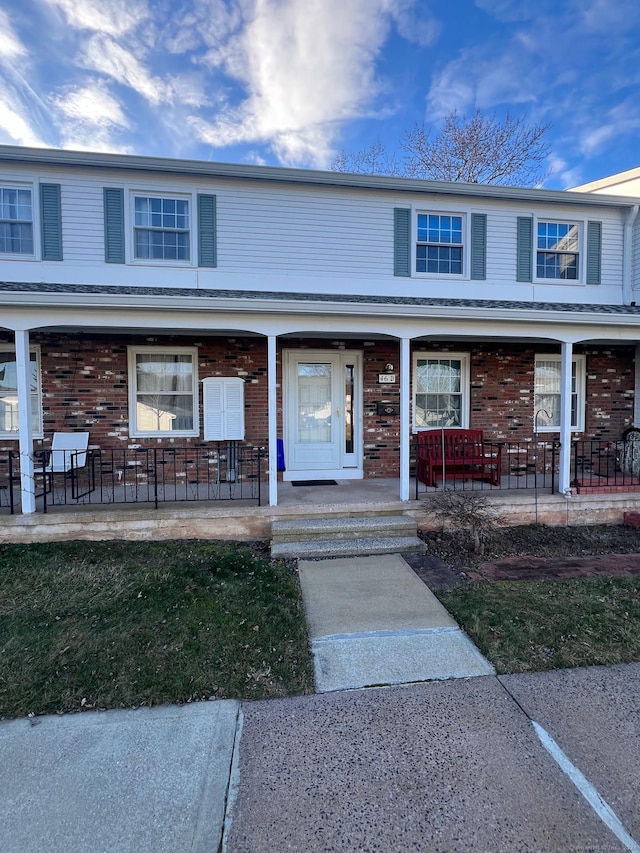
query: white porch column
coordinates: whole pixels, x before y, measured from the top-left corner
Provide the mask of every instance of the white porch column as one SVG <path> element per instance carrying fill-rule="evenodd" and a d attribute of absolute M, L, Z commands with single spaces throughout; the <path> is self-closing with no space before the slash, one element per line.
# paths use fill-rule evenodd
<path fill-rule="evenodd" d="M 269 506 L 277 506 L 277 398 L 276 375 L 276 336 L 270 335 L 268 339 L 268 362 L 267 366 L 268 380 L 268 442 L 269 464 Z"/>
<path fill-rule="evenodd" d="M 410 409 L 410 339 L 402 338 L 400 344 L 400 501 L 409 501 L 410 481 L 410 421 L 409 417 Z"/>
<path fill-rule="evenodd" d="M 635 353 L 635 379 L 634 402 L 634 411 L 633 426 L 638 426 L 640 423 L 640 344 L 636 344 Z"/>
<path fill-rule="evenodd" d="M 569 343 L 562 343 L 561 348 L 560 424 L 560 439 L 561 443 L 559 465 L 559 491 L 564 494 L 568 492 L 570 485 L 571 441 L 571 388 L 572 366 L 572 353 L 573 345 Z"/>
<path fill-rule="evenodd" d="M 29 331 L 15 331 L 16 367 L 18 402 L 19 436 L 19 446 L 21 481 L 21 505 L 22 513 L 35 513 L 35 492 L 33 450 L 33 438 L 31 404 L 31 372 L 29 338 Z"/>

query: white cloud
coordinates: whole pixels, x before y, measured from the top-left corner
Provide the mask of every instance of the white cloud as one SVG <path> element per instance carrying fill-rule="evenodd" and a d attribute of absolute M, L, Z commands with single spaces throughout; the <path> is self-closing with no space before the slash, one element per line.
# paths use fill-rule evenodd
<path fill-rule="evenodd" d="M 226 43 L 230 36 L 244 26 L 253 16 L 254 4 L 253 0 L 193 0 L 177 8 L 160 32 L 160 43 L 163 49 L 171 53 L 178 54 L 197 50 L 203 45 L 210 48 Z"/>
<path fill-rule="evenodd" d="M 21 59 L 27 55 L 28 51 L 17 35 L 13 27 L 8 15 L 4 10 L 0 9 L 0 33 L 2 33 L 0 40 L 0 60 L 11 62 L 17 59 Z"/>
<path fill-rule="evenodd" d="M 433 77 L 427 97 L 429 119 L 438 120 L 455 109 L 464 114 L 480 109 L 488 112 L 502 104 L 531 104 L 544 99 L 548 92 L 549 85 L 542 70 L 545 63 L 544 58 L 539 56 L 540 42 L 530 31 L 518 30 L 501 48 L 486 44 L 464 48 Z M 541 80 L 546 81 L 541 89 Z"/>
<path fill-rule="evenodd" d="M 579 185 L 582 181 L 582 173 L 580 167 L 571 168 L 566 160 L 562 157 L 556 154 L 552 154 L 549 158 L 549 177 L 554 179 L 563 188 L 573 187 Z"/>
<path fill-rule="evenodd" d="M 391 4 L 389 10 L 390 14 L 394 20 L 399 34 L 408 41 L 424 47 L 433 43 L 440 34 L 442 27 L 440 23 L 432 14 L 429 8 L 423 3 L 416 5 L 414 0 L 399 0 L 395 4 Z"/>
<path fill-rule="evenodd" d="M 119 102 L 109 91 L 105 81 L 93 79 L 80 86 L 66 87 L 62 93 L 53 97 L 52 101 L 57 110 L 56 123 L 60 129 L 61 143 L 64 148 L 76 150 L 116 151 L 127 154 L 129 149 L 117 144 L 116 135 L 124 129 L 130 129 L 130 123 L 125 115 Z"/>
<path fill-rule="evenodd" d="M 587 127 L 580 140 L 580 148 L 585 156 L 591 156 L 603 152 L 609 143 L 626 134 L 637 134 L 640 127 L 640 118 L 637 103 L 630 98 L 617 104 L 603 114 L 598 125 Z"/>
<path fill-rule="evenodd" d="M 62 12 L 68 24 L 75 29 L 93 31 L 113 36 L 120 36 L 132 30 L 149 17 L 150 13 L 145 0 L 43 0 L 48 4 Z"/>
<path fill-rule="evenodd" d="M 193 72 L 195 73 L 184 73 L 176 76 L 170 75 L 166 81 L 167 89 L 172 93 L 171 96 L 174 104 L 192 108 L 200 108 L 212 104 L 212 99 L 207 91 L 207 82 L 202 74 Z"/>
<path fill-rule="evenodd" d="M 153 76 L 131 51 L 106 36 L 95 35 L 90 38 L 85 47 L 82 61 L 85 67 L 110 77 L 117 82 L 132 89 L 142 96 L 153 105 L 158 105 L 172 98 L 171 88 L 163 79 Z"/>
<path fill-rule="evenodd" d="M 48 147 L 47 143 L 41 138 L 32 126 L 28 111 L 19 100 L 15 100 L 6 92 L 0 94 L 0 130 L 4 132 L 6 142 L 33 147 Z"/>
<path fill-rule="evenodd" d="M 129 127 L 130 123 L 123 113 L 120 103 L 109 91 L 105 82 L 100 80 L 91 80 L 79 87 L 68 87 L 64 92 L 53 99 L 56 107 L 68 118 L 90 125 L 107 127 L 112 126 Z"/>
<path fill-rule="evenodd" d="M 211 122 L 195 116 L 191 124 L 202 140 L 216 147 L 241 142 L 265 141 L 270 143 L 283 163 L 326 166 L 332 157 L 332 143 L 341 122 L 361 115 L 382 87 L 375 75 L 375 61 L 388 35 L 393 18 L 409 12 L 407 0 L 256 0 L 254 15 L 242 32 L 232 36 L 227 43 L 214 46 L 206 57 L 210 66 L 219 67 L 246 87 L 248 97 L 238 106 L 229 105 Z"/>
<path fill-rule="evenodd" d="M 598 0 L 583 0 L 578 9 L 585 27 L 593 33 L 614 33 L 618 35 L 628 32 L 640 23 L 640 7 L 636 0 Z"/>

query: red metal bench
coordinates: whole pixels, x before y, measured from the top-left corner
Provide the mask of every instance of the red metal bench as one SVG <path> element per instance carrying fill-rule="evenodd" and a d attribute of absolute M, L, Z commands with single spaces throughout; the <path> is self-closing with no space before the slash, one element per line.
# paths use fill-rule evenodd
<path fill-rule="evenodd" d="M 417 479 L 430 487 L 437 487 L 437 475 L 444 479 L 479 479 L 496 486 L 500 486 L 501 462 L 501 446 L 484 441 L 483 430 L 461 429 L 441 429 L 420 431 L 417 437 Z"/>

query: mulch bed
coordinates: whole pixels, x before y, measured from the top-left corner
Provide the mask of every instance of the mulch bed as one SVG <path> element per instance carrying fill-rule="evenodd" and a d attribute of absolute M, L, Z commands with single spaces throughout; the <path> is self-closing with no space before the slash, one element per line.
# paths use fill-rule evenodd
<path fill-rule="evenodd" d="M 547 580 L 587 577 L 615 577 L 640 575 L 640 552 L 630 554 L 605 554 L 570 557 L 550 558 L 525 555 L 503 558 L 459 571 L 439 558 L 428 554 L 405 554 L 404 558 L 428 587 L 433 590 L 453 587 L 471 581 L 485 580 L 490 581 Z"/>

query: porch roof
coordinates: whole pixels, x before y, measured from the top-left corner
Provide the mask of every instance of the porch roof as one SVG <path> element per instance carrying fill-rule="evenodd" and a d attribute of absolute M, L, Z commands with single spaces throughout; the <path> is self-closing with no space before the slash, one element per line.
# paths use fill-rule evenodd
<path fill-rule="evenodd" d="M 256 310 L 256 302 L 264 310 L 265 303 L 270 303 L 279 311 L 285 312 L 296 304 L 307 306 L 306 310 L 310 310 L 314 304 L 321 306 L 325 312 L 329 306 L 371 307 L 376 314 L 386 307 L 391 315 L 405 308 L 439 309 L 470 310 L 487 316 L 512 315 L 514 319 L 529 319 L 541 314 L 552 315 L 579 315 L 582 323 L 589 315 L 599 323 L 608 316 L 607 322 L 631 322 L 635 325 L 640 317 L 640 306 L 635 305 L 549 302 L 435 297 L 417 297 L 386 295 L 333 294 L 252 290 L 200 289 L 35 282 L 5 282 L 0 282 L 0 305 L 74 304 L 67 297 L 85 296 L 97 307 L 108 307 L 125 303 L 132 307 L 140 297 L 156 297 L 158 301 L 170 301 L 174 308 L 193 308 L 194 303 L 209 303 L 211 308 L 229 309 L 231 302 L 236 310 L 244 303 L 251 310 Z"/>

